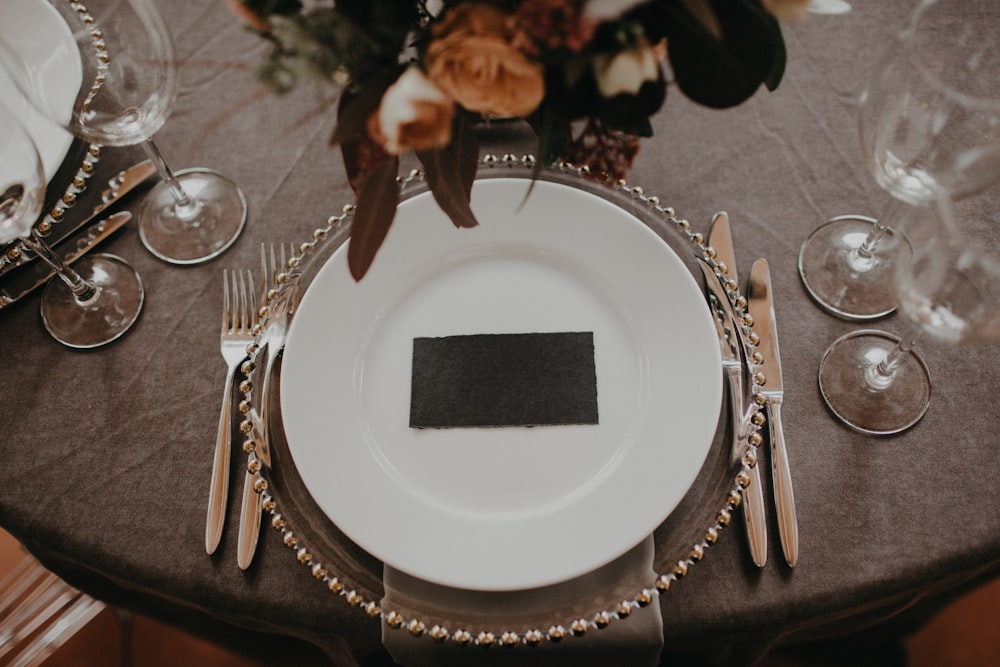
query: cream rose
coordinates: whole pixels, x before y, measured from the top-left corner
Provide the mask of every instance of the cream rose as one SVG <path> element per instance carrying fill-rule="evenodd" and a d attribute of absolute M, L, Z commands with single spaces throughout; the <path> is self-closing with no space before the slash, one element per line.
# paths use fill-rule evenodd
<path fill-rule="evenodd" d="M 423 150 L 447 145 L 450 141 L 454 104 L 450 98 L 431 82 L 429 78 L 417 67 L 410 67 L 384 93 L 378 110 L 368 119 L 368 133 L 388 154 L 397 155 L 408 150 Z"/>
<path fill-rule="evenodd" d="M 514 117 L 527 115 L 536 109 L 544 96 L 544 80 L 542 67 L 528 58 L 510 44 L 507 23 L 508 16 L 492 5 L 468 2 L 452 7 L 432 29 L 432 38 L 424 58 L 430 79 L 465 108 L 471 111 L 501 117 Z"/>
<path fill-rule="evenodd" d="M 639 48 L 627 49 L 613 55 L 601 54 L 594 57 L 593 66 L 599 92 L 605 99 L 620 94 L 638 94 L 643 84 L 649 81 L 657 81 L 660 76 L 660 70 L 658 52 L 650 46 L 643 46 Z"/>
<path fill-rule="evenodd" d="M 792 20 L 806 18 L 811 0 L 763 0 L 764 7 L 773 15 L 780 20 Z"/>

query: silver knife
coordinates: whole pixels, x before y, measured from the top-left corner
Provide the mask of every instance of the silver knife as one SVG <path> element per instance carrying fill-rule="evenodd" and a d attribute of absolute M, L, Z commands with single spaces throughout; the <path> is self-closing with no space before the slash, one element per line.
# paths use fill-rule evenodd
<path fill-rule="evenodd" d="M 128 222 L 133 215 L 127 211 L 121 211 L 78 231 L 60 244 L 54 250 L 61 259 L 68 264 L 72 263 L 110 236 Z M 55 275 L 49 265 L 39 261 L 25 266 L 0 282 L 0 309 L 17 301 L 35 289 L 43 285 Z"/>
<path fill-rule="evenodd" d="M 52 232 L 46 239 L 50 246 L 62 244 L 64 239 L 79 235 L 79 230 L 88 227 L 90 223 L 155 173 L 156 169 L 150 160 L 144 160 L 120 172 L 110 179 L 100 196 L 100 201 L 85 218 L 71 224 L 68 219 L 52 227 Z M 0 267 L 0 276 L 29 261 L 33 256 L 15 245 L 11 245 L 4 257 L 4 262 Z M 15 252 L 10 253 L 13 248 L 17 248 Z"/>
<path fill-rule="evenodd" d="M 738 338 L 738 328 L 732 317 L 725 315 L 724 325 L 730 330 L 722 344 L 724 369 L 728 388 L 731 419 L 733 426 L 733 452 L 741 456 L 749 433 L 747 419 L 743 376 L 744 367 L 740 353 L 741 347 Z M 754 466 L 750 471 L 750 482 L 745 490 L 742 504 L 749 547 L 754 563 L 759 567 L 764 567 L 767 559 L 767 536 L 765 506 L 760 466 Z M 720 211 L 713 218 L 709 235 L 709 242 L 716 252 L 716 260 L 724 263 L 729 277 L 739 285 L 734 248 L 728 214 Z M 709 288 L 714 292 L 716 287 L 722 288 L 722 299 L 728 301 L 728 293 L 713 274 Z"/>
<path fill-rule="evenodd" d="M 766 399 L 766 407 L 770 434 L 772 473 L 779 532 L 782 549 L 787 563 L 794 568 L 798 555 L 798 532 L 793 490 L 781 415 L 781 408 L 783 400 L 783 382 L 773 302 L 773 292 L 767 259 L 758 259 L 752 266 L 748 291 L 749 311 L 754 320 L 754 328 L 759 337 L 758 349 L 763 359 L 759 369 L 764 375 L 762 393 Z"/>

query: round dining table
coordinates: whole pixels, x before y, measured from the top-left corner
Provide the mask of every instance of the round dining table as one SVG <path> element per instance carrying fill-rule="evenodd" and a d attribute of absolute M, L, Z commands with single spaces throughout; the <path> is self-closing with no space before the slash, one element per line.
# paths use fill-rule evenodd
<path fill-rule="evenodd" d="M 953 596 L 1000 573 L 1000 496 L 997 492 L 1000 354 L 992 347 L 952 347 L 931 341 L 921 346 L 934 383 L 930 409 L 913 428 L 888 438 L 861 434 L 840 423 L 826 408 L 816 380 L 821 357 L 833 339 L 862 327 L 899 332 L 906 324 L 898 314 L 868 324 L 831 316 L 811 301 L 798 276 L 798 248 L 814 227 L 844 213 L 876 216 L 891 203 L 867 171 L 857 136 L 858 94 L 880 50 L 913 9 L 913 0 L 852 2 L 851 11 L 782 24 L 789 57 L 781 86 L 724 111 L 694 105 L 672 86 L 627 179 L 676 209 L 705 235 L 716 211 L 729 212 L 739 274 L 746 277 L 755 258 L 769 259 L 784 375 L 784 428 L 795 494 L 800 544 L 796 567 L 787 566 L 780 550 L 772 492 L 767 488 L 768 563 L 759 569 L 748 552 L 742 519 L 737 517 L 685 578 L 655 599 L 662 621 L 662 646 L 656 649 L 664 664 L 752 665 L 777 646 L 852 636 L 890 643 L 912 631 Z M 234 453 L 228 514 L 221 545 L 211 557 L 204 548 L 206 507 L 226 367 L 218 351 L 223 269 L 259 268 L 261 243 L 299 243 L 354 199 L 332 136 L 337 116 L 328 91 L 305 84 L 287 95 L 274 95 L 256 75 L 269 49 L 223 2 L 176 1 L 159 3 L 176 43 L 181 83 L 175 106 L 156 140 L 172 167 L 210 167 L 232 178 L 246 192 L 249 219 L 237 243 L 213 261 L 191 266 L 166 264 L 145 250 L 132 222 L 99 247 L 134 265 L 147 291 L 144 308 L 132 331 L 109 345 L 86 351 L 65 348 L 47 334 L 39 314 L 40 289 L 0 309 L 0 455 L 6 479 L 0 497 L 0 523 L 46 566 L 94 597 L 203 633 L 239 637 L 246 647 L 294 636 L 364 665 L 393 664 L 380 622 L 319 585 L 283 543 L 282 533 L 264 527 L 253 563 L 246 571 L 237 567 L 237 527 L 245 456 Z M 83 215 L 108 178 L 145 157 L 138 148 L 104 148 L 89 186 L 68 215 Z M 480 126 L 482 151 L 520 156 L 535 151 L 534 137 L 514 122 Z M 549 652 L 554 661 L 572 660 L 577 646 L 571 638 Z M 970 21 L 990 0 L 966 0 L 961 5 Z M 126 196 L 117 208 L 137 210 L 142 189 Z"/>

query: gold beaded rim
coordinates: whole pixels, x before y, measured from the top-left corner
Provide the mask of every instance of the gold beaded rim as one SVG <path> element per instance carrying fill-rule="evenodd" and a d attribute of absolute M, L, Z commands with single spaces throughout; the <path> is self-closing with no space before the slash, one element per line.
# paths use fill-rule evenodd
<path fill-rule="evenodd" d="M 83 193 L 99 159 L 102 147 L 96 144 L 88 144 L 82 163 L 61 197 L 39 222 L 35 224 L 34 230 L 41 237 L 46 237 L 52 232 L 52 225 L 64 220 L 66 210 L 73 207 L 78 199 L 78 195 Z M 70 0 L 69 5 L 78 15 L 90 35 L 99 65 L 98 70 L 83 106 L 85 111 L 106 80 L 110 60 L 107 53 L 107 45 L 102 31 L 84 4 L 75 0 Z M 0 275 L 26 260 L 22 244 L 18 241 L 13 241 L 0 256 Z M 109 185 L 115 188 L 115 180 Z M 0 307 L 7 304 L 0 302 Z"/>
<path fill-rule="evenodd" d="M 673 584 L 688 575 L 690 568 L 703 559 L 707 549 L 718 541 L 721 531 L 730 524 L 750 479 L 750 471 L 758 462 L 758 448 L 762 443 L 761 428 L 764 424 L 762 381 L 759 368 L 763 358 L 757 347 L 759 340 L 738 283 L 728 275 L 728 267 L 716 258 L 716 250 L 707 244 L 703 233 L 692 231 L 690 221 L 678 216 L 673 208 L 662 204 L 658 197 L 646 194 L 642 188 L 619 179 L 612 187 L 656 214 L 657 220 L 672 226 L 698 250 L 697 260 L 708 265 L 725 290 L 737 322 L 751 381 L 750 432 L 746 437 L 746 448 L 723 504 L 702 536 L 668 571 L 658 573 L 652 585 L 619 602 L 612 608 L 600 611 L 588 618 L 576 618 L 544 629 L 479 631 L 474 634 L 463 628 L 452 629 L 392 610 L 384 610 L 377 601 L 367 599 L 342 581 L 344 577 L 326 567 L 293 530 L 288 518 L 280 514 L 256 452 L 253 399 L 253 375 L 264 326 L 257 326 L 254 340 L 247 348 L 248 359 L 243 369 L 247 377 L 238 387 L 242 395 L 239 410 L 243 418 L 239 428 L 249 437 L 242 446 L 247 458 L 247 471 L 255 477 L 254 490 L 262 496 L 264 511 L 269 514 L 271 527 L 281 534 L 282 543 L 294 553 L 298 562 L 308 568 L 313 577 L 350 606 L 358 609 L 372 619 L 383 620 L 390 629 L 407 631 L 413 637 L 428 637 L 437 643 L 451 642 L 460 646 L 495 647 L 538 646 L 546 642 L 555 643 L 609 627 L 613 622 L 627 620 L 635 610 L 647 607 L 669 591 Z M 267 302 L 259 308 L 263 319 L 277 300 L 290 298 L 297 287 L 303 263 L 317 246 L 333 238 L 335 246 L 343 241 L 354 212 L 354 205 L 347 204 L 339 215 L 330 216 L 325 226 L 315 230 L 310 241 L 303 242 L 282 271 L 275 276 L 276 288 L 268 290 Z M 507 155 L 484 155 L 479 167 L 535 167 L 535 157 Z M 559 162 L 548 170 L 594 180 L 587 168 Z M 397 180 L 401 188 L 423 181 L 423 172 L 415 170 Z"/>
<path fill-rule="evenodd" d="M 81 195 L 86 191 L 90 179 L 96 171 L 96 166 L 101 156 L 101 146 L 94 144 L 89 144 L 85 152 L 80 165 L 59 199 L 54 203 L 52 207 L 34 226 L 34 231 L 43 238 L 51 234 L 54 227 L 66 219 L 66 212 L 77 204 Z M 0 255 L 0 275 L 28 260 L 20 242 L 16 240 L 6 246 Z"/>

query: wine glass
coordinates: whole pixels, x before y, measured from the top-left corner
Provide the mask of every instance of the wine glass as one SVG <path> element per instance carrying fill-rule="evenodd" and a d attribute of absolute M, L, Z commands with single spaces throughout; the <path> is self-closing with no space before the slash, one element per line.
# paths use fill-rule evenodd
<path fill-rule="evenodd" d="M 811 0 L 808 7 L 809 12 L 817 14 L 842 14 L 851 11 L 851 5 L 844 0 Z"/>
<path fill-rule="evenodd" d="M 927 365 L 913 348 L 925 334 L 950 344 L 980 344 L 1000 341 L 1000 184 L 976 195 L 960 198 L 945 194 L 929 205 L 908 207 L 898 220 L 895 233 L 887 239 L 887 246 L 906 242 L 912 253 L 907 261 L 895 262 L 890 286 L 900 309 L 915 330 L 900 337 L 882 331 L 865 330 L 849 333 L 833 343 L 820 362 L 819 381 L 822 396 L 835 415 L 856 430 L 879 435 L 898 433 L 915 424 L 925 413 L 930 402 L 931 383 Z"/>
<path fill-rule="evenodd" d="M 136 320 L 143 305 L 144 291 L 139 277 L 129 265 L 115 255 L 93 254 L 79 259 L 71 269 L 49 247 L 33 228 L 43 206 L 45 187 L 45 177 L 35 144 L 17 117 L 4 106 L 0 105 L 0 228 L 0 245 L 18 241 L 51 267 L 61 280 L 50 280 L 42 294 L 41 313 L 45 327 L 56 340 L 70 347 L 89 348 L 105 344 L 118 338 L 128 330 Z"/>
<path fill-rule="evenodd" d="M 881 219 L 857 215 L 837 216 L 815 230 L 802 245 L 799 258 L 799 275 L 812 298 L 825 310 L 846 319 L 865 320 L 886 316 L 896 308 L 890 277 L 893 260 L 905 261 L 906 244 L 894 243 L 893 248 L 904 255 L 896 259 L 882 248 L 882 240 L 891 234 L 901 206 L 928 204 L 943 190 L 959 196 L 979 189 L 1000 175 L 1000 93 L 996 76 L 1000 69 L 1000 8 L 990 7 L 984 16 L 963 14 L 961 0 L 921 0 L 904 29 L 887 46 L 861 96 L 858 119 L 860 141 L 867 167 L 877 184 L 894 198 Z"/>
<path fill-rule="evenodd" d="M 216 257 L 230 247 L 242 231 L 248 214 L 245 196 L 235 182 L 212 170 L 199 168 L 172 172 L 151 138 L 167 119 L 178 90 L 178 72 L 171 35 L 151 0 L 4 0 L 0 12 L 34 11 L 47 28 L 19 34 L 4 33 L 0 48 L 0 62 L 30 103 L 44 115 L 90 143 L 113 146 L 142 145 L 160 174 L 160 182 L 147 194 L 136 217 L 140 238 L 147 249 L 160 259 L 177 264 L 195 264 Z M 33 69 L 31 60 L 18 54 L 36 48 L 76 50 L 83 76 L 71 115 L 61 115 L 50 99 L 52 92 L 36 84 L 41 78 Z"/>

